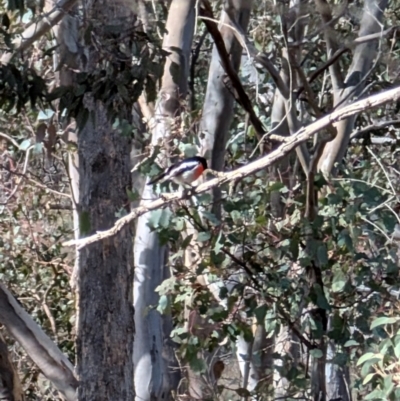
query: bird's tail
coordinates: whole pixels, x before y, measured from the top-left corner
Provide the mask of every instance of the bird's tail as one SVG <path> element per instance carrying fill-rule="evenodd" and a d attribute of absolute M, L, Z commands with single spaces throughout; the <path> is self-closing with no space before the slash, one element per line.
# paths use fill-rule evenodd
<path fill-rule="evenodd" d="M 148 181 L 147 185 L 152 185 L 158 182 L 163 180 L 163 178 L 164 180 L 167 174 L 165 171 L 164 173 L 163 173 L 159 175 L 149 182 Z"/>

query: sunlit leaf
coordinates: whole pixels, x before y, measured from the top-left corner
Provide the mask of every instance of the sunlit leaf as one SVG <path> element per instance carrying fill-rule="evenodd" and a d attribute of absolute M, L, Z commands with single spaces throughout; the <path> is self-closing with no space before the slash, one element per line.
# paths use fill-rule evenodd
<path fill-rule="evenodd" d="M 379 317 L 372 322 L 370 328 L 371 330 L 377 327 L 388 324 L 392 324 L 398 322 L 400 319 L 400 318 L 396 317 L 388 317 L 382 316 L 384 317 Z"/>
<path fill-rule="evenodd" d="M 197 241 L 200 242 L 204 242 L 208 241 L 211 237 L 211 233 L 209 232 L 200 232 L 199 234 L 198 232 Z"/>
<path fill-rule="evenodd" d="M 362 385 L 365 385 L 371 381 L 375 375 L 377 373 L 369 373 L 364 379 L 362 383 L 364 384 Z"/>
<path fill-rule="evenodd" d="M 332 291 L 336 292 L 340 292 L 345 286 L 347 281 L 347 277 L 346 276 L 340 268 L 338 268 L 334 271 L 334 275 L 332 283 Z"/>
<path fill-rule="evenodd" d="M 370 362 L 372 361 L 376 361 L 376 362 L 382 359 L 383 356 L 381 354 L 377 354 L 372 352 L 368 352 L 359 358 L 357 365 L 358 366 L 368 361 Z"/>

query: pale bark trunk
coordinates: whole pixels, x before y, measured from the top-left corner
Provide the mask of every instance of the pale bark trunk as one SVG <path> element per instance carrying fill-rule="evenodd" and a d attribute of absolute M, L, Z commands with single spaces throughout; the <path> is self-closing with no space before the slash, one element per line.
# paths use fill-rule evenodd
<path fill-rule="evenodd" d="M 159 297 L 155 290 L 170 273 L 167 264 L 167 247 L 160 245 L 157 233 L 149 230 L 148 223 L 152 213 L 147 213 L 138 219 L 134 250 L 135 268 L 134 295 L 136 333 L 134 355 L 136 396 L 138 401 L 163 400 L 172 399 L 171 391 L 176 391 L 180 379 L 180 375 L 169 335 L 172 327 L 170 316 L 162 316 L 150 306 L 157 305 Z M 160 139 L 164 149 L 168 148 L 171 131 L 176 128 L 181 108 L 180 100 L 186 97 L 189 71 L 189 62 L 195 23 L 195 0 L 172 0 L 166 26 L 167 33 L 164 38 L 163 48 L 169 53 L 167 57 L 162 80 L 162 85 L 156 106 L 152 138 L 152 143 L 157 145 Z M 151 187 L 146 186 L 142 194 L 142 205 L 156 198 Z"/>
<path fill-rule="evenodd" d="M 334 89 L 334 107 L 343 107 L 354 101 L 363 91 L 366 85 L 366 81 L 372 70 L 374 60 L 377 55 L 378 45 L 378 39 L 357 45 L 355 50 L 352 63 L 350 67 L 343 85 Z M 322 156 L 318 164 L 318 168 L 324 175 L 328 176 L 334 172 L 335 163 L 340 163 L 345 155 L 350 138 L 350 135 L 353 130 L 356 116 L 352 116 L 333 125 L 337 128 L 337 134 L 335 138 L 325 146 Z M 383 31 L 383 26 L 381 23 L 383 17 L 383 13 L 387 5 L 388 1 L 365 0 L 364 7 L 364 11 L 360 28 L 359 37 Z"/>
<path fill-rule="evenodd" d="M 220 59 L 216 46 L 214 44 L 212 55 L 205 98 L 200 126 L 201 132 L 201 136 L 200 140 L 202 153 L 211 161 L 210 166 L 213 170 L 222 171 L 224 166 L 224 158 L 229 129 L 232 124 L 234 100 L 232 93 L 227 89 L 224 82 L 225 72 Z M 221 17 L 220 31 L 233 66 L 236 71 L 239 69 L 242 52 L 242 48 L 235 38 L 232 28 L 228 25 L 230 19 L 223 9 Z M 235 0 L 230 6 L 238 24 L 246 31 L 250 16 L 252 4 L 252 1 L 240 0 Z M 220 204 L 221 192 L 219 186 L 213 189 L 213 213 L 220 218 Z"/>

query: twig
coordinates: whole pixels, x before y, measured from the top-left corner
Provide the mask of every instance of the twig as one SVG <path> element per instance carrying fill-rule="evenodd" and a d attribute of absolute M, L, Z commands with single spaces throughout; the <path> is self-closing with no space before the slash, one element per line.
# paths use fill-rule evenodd
<path fill-rule="evenodd" d="M 0 166 L 11 174 L 18 176 L 35 185 L 59 196 L 65 197 L 70 199 L 72 197 L 69 194 L 57 191 L 31 178 L 30 178 L 25 174 L 14 171 L 13 171 L 9 168 L 3 165 L 4 166 Z"/>
<path fill-rule="evenodd" d="M 18 181 L 13 190 L 4 203 L 0 203 L 0 205 L 4 205 L 7 204 L 10 199 L 14 196 L 18 189 L 22 181 L 22 177 L 20 177 L 19 181 Z M 25 159 L 24 163 L 23 172 L 22 174 L 25 175 L 28 164 L 29 156 L 30 152 L 34 147 L 34 145 L 31 145 L 26 151 Z"/>
<path fill-rule="evenodd" d="M 306 141 L 325 127 L 333 123 L 347 118 L 353 115 L 391 101 L 397 101 L 400 97 L 400 86 L 393 89 L 385 91 L 361 100 L 335 111 L 312 123 L 306 127 L 302 127 L 295 135 L 289 138 L 289 140 L 267 155 L 247 165 L 230 172 L 224 173 L 219 177 L 206 182 L 200 185 L 193 190 L 193 194 L 199 194 L 207 191 L 216 186 L 235 180 L 239 180 L 265 168 L 273 164 L 291 152 L 298 146 Z M 117 220 L 113 227 L 105 231 L 99 232 L 88 237 L 76 240 L 67 241 L 62 245 L 67 246 L 77 245 L 78 250 L 90 244 L 112 236 L 116 234 L 138 217 L 150 211 L 166 206 L 174 201 L 184 199 L 186 194 L 183 190 L 177 192 L 163 195 L 163 197 L 152 202 L 134 209 L 127 215 Z"/>
<path fill-rule="evenodd" d="M 13 144 L 15 147 L 19 148 L 19 146 L 18 142 L 8 135 L 2 132 L 0 132 L 0 137 L 3 137 L 4 138 Z"/>
<path fill-rule="evenodd" d="M 393 26 L 383 31 L 379 31 L 379 32 L 367 35 L 361 36 L 357 38 L 352 42 L 357 45 L 371 41 L 377 39 L 382 39 L 382 37 L 389 35 L 394 31 L 400 30 L 400 26 Z"/>
<path fill-rule="evenodd" d="M 374 123 L 362 128 L 358 130 L 353 131 L 351 135 L 350 134 L 350 139 L 353 139 L 363 135 L 367 133 L 383 129 L 387 127 L 388 126 L 392 125 L 397 128 L 399 128 L 400 126 L 400 120 L 389 120 L 391 121 L 374 122 Z"/>
<path fill-rule="evenodd" d="M 396 196 L 396 191 L 392 183 L 388 173 L 384 167 L 381 161 L 377 156 L 371 149 L 371 148 L 367 146 L 366 148 L 367 150 L 373 157 L 377 162 L 381 168 L 386 178 L 389 185 L 392 190 L 392 194 Z"/>

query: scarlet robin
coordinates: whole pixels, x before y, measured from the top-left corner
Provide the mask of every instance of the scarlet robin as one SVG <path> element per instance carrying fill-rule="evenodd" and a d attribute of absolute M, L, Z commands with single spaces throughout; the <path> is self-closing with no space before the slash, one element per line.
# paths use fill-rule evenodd
<path fill-rule="evenodd" d="M 199 178 L 208 167 L 206 159 L 202 157 L 198 156 L 194 156 L 183 160 L 170 166 L 167 170 L 159 175 L 148 183 L 147 185 L 151 185 L 159 182 L 163 182 L 169 180 L 181 185 L 186 186 L 190 185 Z"/>

